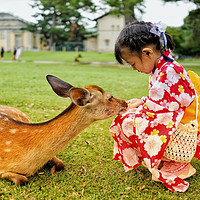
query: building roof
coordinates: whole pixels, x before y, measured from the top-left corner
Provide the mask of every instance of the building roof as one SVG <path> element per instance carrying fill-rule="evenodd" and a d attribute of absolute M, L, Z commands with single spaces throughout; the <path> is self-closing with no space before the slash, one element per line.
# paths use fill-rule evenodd
<path fill-rule="evenodd" d="M 13 15 L 9 13 L 1 12 L 0 13 L 0 18 L 9 18 L 13 17 Z"/>
<path fill-rule="evenodd" d="M 96 21 L 110 14 L 110 12 L 108 12 L 94 19 Z"/>
<path fill-rule="evenodd" d="M 114 14 L 112 8 L 111 10 L 98 17 L 93 20 L 96 21 L 108 15 L 119 16 L 121 16 L 121 14 Z"/>
<path fill-rule="evenodd" d="M 27 21 L 16 16 L 14 16 L 14 15 L 10 13 L 0 12 L 0 30 L 8 30 L 19 29 L 28 25 L 29 24 L 31 23 Z"/>

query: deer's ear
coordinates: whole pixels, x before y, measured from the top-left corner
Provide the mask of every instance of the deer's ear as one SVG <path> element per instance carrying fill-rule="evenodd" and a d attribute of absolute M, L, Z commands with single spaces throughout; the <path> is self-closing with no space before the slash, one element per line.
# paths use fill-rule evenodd
<path fill-rule="evenodd" d="M 87 89 L 83 88 L 80 88 L 74 87 L 70 89 L 69 94 L 71 99 L 73 103 L 79 106 L 84 106 L 88 104 L 89 102 L 90 104 L 90 93 Z"/>
<path fill-rule="evenodd" d="M 56 77 L 51 75 L 47 75 L 46 78 L 49 83 L 51 86 L 54 92 L 58 95 L 64 98 L 65 98 L 69 97 L 69 91 L 73 86 L 66 82 Z"/>

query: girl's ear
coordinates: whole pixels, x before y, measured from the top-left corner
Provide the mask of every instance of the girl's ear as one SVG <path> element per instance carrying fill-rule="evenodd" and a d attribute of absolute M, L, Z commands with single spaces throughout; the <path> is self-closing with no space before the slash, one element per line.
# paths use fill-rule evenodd
<path fill-rule="evenodd" d="M 153 50 L 150 48 L 147 47 L 142 49 L 142 53 L 143 55 L 148 57 L 151 58 L 152 58 L 153 54 Z"/>

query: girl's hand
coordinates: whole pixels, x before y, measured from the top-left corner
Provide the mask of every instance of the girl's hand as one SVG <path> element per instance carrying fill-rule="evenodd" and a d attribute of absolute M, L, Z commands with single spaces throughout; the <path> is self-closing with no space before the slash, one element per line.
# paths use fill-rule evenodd
<path fill-rule="evenodd" d="M 139 99 L 133 98 L 135 99 L 131 99 L 125 102 L 128 104 L 128 109 L 136 108 L 140 105 L 142 104 L 142 100 L 140 99 Z"/>

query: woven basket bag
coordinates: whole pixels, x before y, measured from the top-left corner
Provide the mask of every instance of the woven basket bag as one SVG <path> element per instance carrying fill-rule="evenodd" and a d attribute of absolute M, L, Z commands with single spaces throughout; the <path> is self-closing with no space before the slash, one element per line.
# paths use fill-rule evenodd
<path fill-rule="evenodd" d="M 169 142 L 165 150 L 164 157 L 166 157 L 168 159 L 178 162 L 189 163 L 192 159 L 193 158 L 196 151 L 197 141 L 198 125 L 196 121 L 197 120 L 195 120 L 185 124 L 180 123 L 178 127 L 171 137 Z"/>
<path fill-rule="evenodd" d="M 165 150 L 164 155 L 165 158 L 178 162 L 189 163 L 192 159 L 193 158 L 196 151 L 197 142 L 198 126 L 198 119 L 197 121 L 198 115 L 198 96 L 196 93 L 196 119 L 185 124 L 180 123 L 177 128 L 176 130 L 171 137 L 169 142 Z"/>

